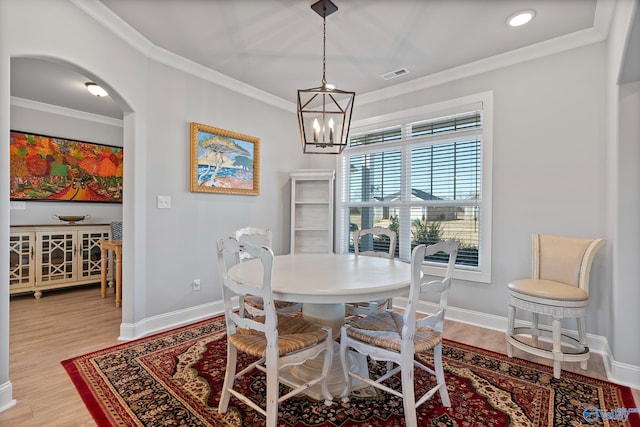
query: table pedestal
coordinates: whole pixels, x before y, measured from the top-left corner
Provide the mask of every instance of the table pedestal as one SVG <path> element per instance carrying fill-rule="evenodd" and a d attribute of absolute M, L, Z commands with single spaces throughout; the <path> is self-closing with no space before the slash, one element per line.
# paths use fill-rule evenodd
<path fill-rule="evenodd" d="M 345 315 L 345 304 L 317 304 L 303 303 L 303 315 L 305 319 L 324 326 L 331 326 L 334 340 L 340 336 L 341 328 L 344 323 Z M 321 375 L 325 355 L 321 355 L 315 359 L 311 359 L 302 364 L 284 368 L 280 373 L 284 377 L 290 376 L 297 382 L 306 382 Z M 327 380 L 330 394 L 335 398 L 341 398 L 346 386 L 340 354 L 340 343 L 334 342 L 334 356 Z M 364 376 L 368 376 L 368 365 L 366 356 L 356 353 L 350 353 L 350 369 Z M 316 400 L 324 400 L 320 389 L 320 385 L 316 384 L 303 393 Z M 367 386 L 367 384 L 352 378 L 352 390 L 356 390 Z"/>

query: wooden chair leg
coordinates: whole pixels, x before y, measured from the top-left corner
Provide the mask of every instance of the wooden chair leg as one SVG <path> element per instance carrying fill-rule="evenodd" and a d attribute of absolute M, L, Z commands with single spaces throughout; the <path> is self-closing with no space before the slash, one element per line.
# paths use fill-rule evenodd
<path fill-rule="evenodd" d="M 587 348 L 586 329 L 586 322 L 585 317 L 578 317 L 577 320 L 578 333 L 580 345 L 582 346 L 582 349 Z M 580 368 L 583 370 L 587 370 L 588 366 L 588 359 L 580 362 Z"/>
<path fill-rule="evenodd" d="M 324 353 L 324 362 L 322 371 L 322 375 L 324 378 L 321 384 L 321 392 L 325 400 L 325 405 L 330 406 L 333 402 L 333 398 L 328 388 L 328 377 L 331 365 L 333 360 L 334 354 L 333 340 L 327 340 L 327 348 Z"/>
<path fill-rule="evenodd" d="M 227 353 L 227 360 L 225 376 L 222 391 L 218 408 L 218 413 L 226 413 L 231 394 L 230 395 L 229 389 L 233 387 L 236 372 L 237 356 L 237 350 L 233 345 L 228 344 Z"/>
<path fill-rule="evenodd" d="M 532 345 L 538 347 L 539 345 L 538 340 L 539 334 L 540 336 L 539 323 L 539 314 L 537 313 L 532 313 L 532 326 L 531 333 Z"/>
<path fill-rule="evenodd" d="M 340 357 L 343 369 L 345 380 L 345 388 L 342 394 L 342 402 L 348 402 L 351 391 L 352 384 L 351 380 L 349 358 L 348 350 L 347 339 L 346 335 L 343 330 L 341 335 L 340 352 Z"/>
<path fill-rule="evenodd" d="M 552 349 L 553 357 L 553 372 L 554 378 L 559 379 L 561 371 L 562 352 L 561 345 L 561 319 L 554 316 L 552 323 L 552 331 L 553 345 Z"/>
<path fill-rule="evenodd" d="M 512 337 L 514 333 L 515 321 L 515 306 L 509 304 L 508 310 L 508 314 L 507 335 Z M 513 345 L 507 341 L 507 354 L 509 358 L 513 357 Z"/>
<path fill-rule="evenodd" d="M 271 348 L 267 346 L 266 365 L 266 378 L 267 382 L 266 389 L 266 427 L 277 427 L 279 390 L 279 381 L 278 376 L 279 372 L 277 347 Z"/>
<path fill-rule="evenodd" d="M 442 403 L 444 407 L 451 407 L 450 399 L 448 393 L 446 386 L 444 371 L 443 367 L 442 352 L 442 342 L 434 348 L 434 368 L 436 375 L 437 384 L 441 384 L 439 391 Z"/>
<path fill-rule="evenodd" d="M 405 361 L 401 370 L 401 376 L 403 400 L 403 404 L 405 416 L 405 422 L 407 426 L 417 426 L 417 420 L 415 402 L 415 394 L 413 378 L 414 376 L 414 366 L 413 361 Z"/>

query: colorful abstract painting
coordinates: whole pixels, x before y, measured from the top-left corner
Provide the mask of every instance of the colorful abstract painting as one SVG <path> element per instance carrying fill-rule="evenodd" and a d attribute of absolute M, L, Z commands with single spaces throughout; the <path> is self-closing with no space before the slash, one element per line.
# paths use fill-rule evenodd
<path fill-rule="evenodd" d="M 10 131 L 10 200 L 67 201 L 122 203 L 123 171 L 123 148 L 16 131 Z"/>
<path fill-rule="evenodd" d="M 196 123 L 191 123 L 191 192 L 205 192 L 235 194 L 255 195 L 259 194 L 259 139 L 238 133 Z"/>

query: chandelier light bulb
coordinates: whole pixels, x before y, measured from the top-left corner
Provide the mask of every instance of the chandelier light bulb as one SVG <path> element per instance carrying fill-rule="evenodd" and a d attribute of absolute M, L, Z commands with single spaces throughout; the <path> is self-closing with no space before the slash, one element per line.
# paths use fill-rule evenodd
<path fill-rule="evenodd" d="M 313 124 L 313 130 L 314 128 L 313 134 L 314 138 L 314 142 L 318 142 L 320 127 L 319 123 L 317 119 L 314 119 Z"/>
<path fill-rule="evenodd" d="M 330 143 L 333 143 L 334 125 L 334 121 L 332 117 L 329 121 L 329 139 Z"/>

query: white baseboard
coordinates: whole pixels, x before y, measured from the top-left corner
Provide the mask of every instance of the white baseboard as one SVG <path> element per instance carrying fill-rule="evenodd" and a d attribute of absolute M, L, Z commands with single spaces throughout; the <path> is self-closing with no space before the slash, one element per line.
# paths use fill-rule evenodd
<path fill-rule="evenodd" d="M 122 323 L 120 326 L 120 333 L 119 340 L 131 340 L 143 337 L 148 335 L 199 321 L 222 313 L 225 308 L 221 300 L 192 307 L 147 318 L 135 323 Z"/>
<path fill-rule="evenodd" d="M 5 410 L 16 405 L 16 400 L 12 396 L 12 382 L 8 381 L 0 385 L 0 412 Z"/>
<path fill-rule="evenodd" d="M 616 361 L 608 356 L 612 353 L 608 353 L 606 359 L 603 354 L 603 359 L 605 359 L 605 367 L 610 367 L 607 371 L 607 377 L 613 382 L 631 387 L 635 389 L 640 389 L 640 367 Z"/>
<path fill-rule="evenodd" d="M 615 361 L 614 359 L 606 337 L 591 334 L 587 334 L 587 344 L 592 352 L 600 354 L 603 360 L 607 377 L 609 381 L 622 385 L 628 386 L 636 389 L 640 389 L 640 366 L 631 365 Z M 505 332 L 507 328 L 507 317 L 487 314 L 450 306 L 448 306 L 446 312 L 447 319 L 480 327 L 501 332 Z M 421 301 L 418 307 L 418 311 L 425 314 L 434 314 L 437 310 L 437 304 Z M 393 299 L 393 305 L 402 308 L 406 307 L 407 299 L 404 297 L 397 297 Z M 527 326 L 527 322 L 519 321 L 517 326 Z M 566 332 L 577 335 L 576 331 L 567 330 Z"/>
<path fill-rule="evenodd" d="M 121 324 L 119 340 L 131 340 L 198 321 L 223 313 L 224 308 L 222 300 L 148 318 L 134 324 Z M 612 355 L 607 339 L 602 336 L 587 334 L 587 339 L 590 350 L 601 355 L 603 359 L 608 380 L 619 384 L 628 386 L 640 390 L 640 367 L 615 361 Z M 446 314 L 447 319 L 501 332 L 507 331 L 507 317 L 499 316 L 448 306 Z M 421 301 L 418 307 L 419 313 L 430 314 L 437 312 L 437 304 Z M 403 297 L 397 297 L 392 300 L 395 307 L 402 308 L 406 307 L 407 298 Z M 0 409 L 3 402 L 2 388 L 0 386 Z M 519 322 L 517 326 L 527 326 L 526 322 Z M 576 331 L 566 331 L 575 335 Z M 9 399 L 12 394 L 9 389 Z M 237 307 L 237 300 L 233 306 Z"/>

